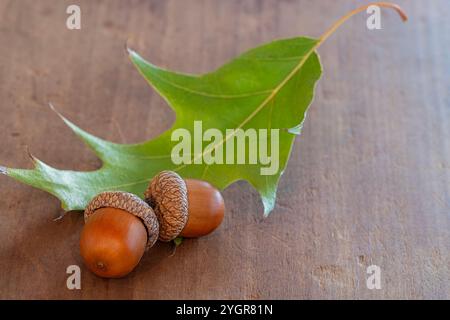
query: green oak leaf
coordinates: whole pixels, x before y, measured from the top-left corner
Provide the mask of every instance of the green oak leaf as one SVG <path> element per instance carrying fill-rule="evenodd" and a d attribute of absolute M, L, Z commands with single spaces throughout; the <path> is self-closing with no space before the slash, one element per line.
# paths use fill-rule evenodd
<path fill-rule="evenodd" d="M 95 153 L 103 162 L 102 167 L 95 171 L 83 172 L 56 169 L 33 157 L 35 166 L 33 170 L 24 169 L 0 168 L 1 172 L 17 180 L 48 192 L 59 198 L 65 210 L 83 210 L 89 201 L 98 193 L 109 190 L 123 190 L 142 196 L 151 178 L 161 170 L 176 170 L 183 178 L 196 178 L 208 181 L 219 189 L 223 189 L 237 180 L 246 180 L 260 193 L 264 207 L 264 215 L 268 215 L 274 207 L 278 182 L 287 164 L 295 137 L 299 134 L 308 108 L 313 98 L 315 85 L 321 74 L 321 64 L 315 50 L 319 40 L 305 37 L 298 37 L 271 42 L 253 49 L 241 55 L 213 72 L 202 75 L 192 75 L 177 73 L 160 68 L 146 61 L 133 51 L 129 50 L 130 59 L 150 85 L 163 97 L 176 113 L 176 119 L 172 128 L 153 139 L 137 144 L 118 144 L 106 141 L 87 133 L 61 115 L 65 122 Z M 171 160 L 171 150 L 179 141 L 171 141 L 171 134 L 175 129 L 183 128 L 194 134 L 194 121 L 202 121 L 203 132 L 209 128 L 218 128 L 223 134 L 223 140 L 214 142 L 213 147 L 223 146 L 226 140 L 234 137 L 225 133 L 227 129 L 279 129 L 279 171 L 273 175 L 260 175 L 261 164 L 198 164 L 176 165 Z M 192 154 L 193 159 L 213 150 L 205 148 L 202 154 Z M 245 152 L 247 160 L 251 151 L 247 144 Z M 211 142 L 203 142 L 204 148 Z"/>

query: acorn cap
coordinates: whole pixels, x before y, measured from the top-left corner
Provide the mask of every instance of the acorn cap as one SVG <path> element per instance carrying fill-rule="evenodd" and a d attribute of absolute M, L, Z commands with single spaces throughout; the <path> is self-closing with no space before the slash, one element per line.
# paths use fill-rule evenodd
<path fill-rule="evenodd" d="M 181 232 L 187 223 L 188 217 L 188 198 L 186 184 L 184 180 L 176 173 L 171 171 L 162 171 L 153 178 L 144 194 L 145 200 L 153 209 L 159 221 L 159 240 L 164 241 L 170 241 L 176 238 Z"/>
<path fill-rule="evenodd" d="M 110 207 L 124 210 L 134 215 L 142 220 L 147 230 L 148 239 L 147 241 L 146 250 L 147 250 L 154 245 L 158 238 L 159 230 L 158 220 L 152 208 L 145 202 L 133 194 L 127 192 L 115 191 L 106 191 L 108 192 L 103 192 L 94 197 L 85 209 L 84 216 L 85 221 L 98 209 L 108 207 Z"/>

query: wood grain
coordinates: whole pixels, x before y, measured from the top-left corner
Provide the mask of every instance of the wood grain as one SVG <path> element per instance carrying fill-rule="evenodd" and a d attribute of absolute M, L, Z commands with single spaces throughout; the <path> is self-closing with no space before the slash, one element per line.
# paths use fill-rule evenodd
<path fill-rule="evenodd" d="M 209 237 L 186 241 L 171 257 L 172 247 L 158 243 L 130 276 L 120 280 L 99 280 L 82 265 L 78 244 L 83 218 L 80 213 L 70 213 L 55 223 L 53 219 L 62 213 L 58 200 L 43 192 L 18 183 L 4 176 L 0 177 L 0 298 L 85 299 L 194 299 L 205 298 L 395 299 L 450 298 L 450 59 L 449 4 L 448 0 L 422 1 L 398 1 L 410 15 L 410 21 L 404 25 L 393 12 L 382 11 L 383 30 L 368 31 L 363 14 L 351 20 L 320 49 L 324 70 L 302 134 L 295 145 L 288 168 L 280 183 L 276 209 L 268 219 L 262 219 L 262 206 L 256 192 L 246 183 L 236 183 L 224 191 L 227 208 L 223 225 Z M 289 0 L 181 1 L 78 1 L 82 10 L 82 30 L 66 30 L 66 7 L 74 1 L 41 0 L 0 0 L 0 164 L 13 167 L 31 167 L 25 148 L 56 168 L 91 170 L 101 163 L 46 106 L 50 100 L 65 115 L 91 133 L 118 142 L 138 142 L 158 134 L 169 127 L 175 116 L 158 95 L 152 91 L 127 59 L 123 47 L 126 42 L 155 64 L 184 72 L 200 73 L 212 70 L 243 51 L 266 41 L 299 35 L 319 36 L 339 17 L 362 2 L 354 0 L 328 1 Z M 82 290 L 67 290 L 65 268 L 73 263 L 82 267 Z M 368 290 L 366 286 L 366 267 L 372 263 L 382 268 L 382 290 Z"/>

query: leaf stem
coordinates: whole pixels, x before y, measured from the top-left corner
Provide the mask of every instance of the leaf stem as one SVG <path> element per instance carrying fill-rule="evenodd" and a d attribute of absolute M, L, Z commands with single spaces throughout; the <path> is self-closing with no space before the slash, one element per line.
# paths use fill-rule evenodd
<path fill-rule="evenodd" d="M 343 24 L 353 16 L 361 12 L 366 10 L 369 6 L 376 6 L 393 9 L 397 12 L 403 21 L 407 21 L 408 17 L 401 7 L 396 4 L 388 2 L 374 2 L 367 4 L 357 8 L 351 11 L 337 21 L 324 33 L 322 35 L 319 39 L 319 41 L 315 47 L 316 49 L 324 42 Z"/>

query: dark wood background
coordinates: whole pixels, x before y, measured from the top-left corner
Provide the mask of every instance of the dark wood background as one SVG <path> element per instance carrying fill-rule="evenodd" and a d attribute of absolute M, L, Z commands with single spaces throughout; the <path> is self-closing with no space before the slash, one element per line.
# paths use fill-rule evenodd
<path fill-rule="evenodd" d="M 409 298 L 450 298 L 450 55 L 450 4 L 449 0 L 411 1 L 398 1 L 410 15 L 410 21 L 404 25 L 393 12 L 382 11 L 383 30 L 369 31 L 365 26 L 366 14 L 362 14 L 348 22 L 319 50 L 324 68 L 302 135 L 296 142 L 288 168 L 280 183 L 276 209 L 268 219 L 263 219 L 261 202 L 256 192 L 246 183 L 236 183 L 224 191 L 227 209 L 223 224 L 215 233 L 202 239 L 185 241 L 173 257 L 171 245 L 161 243 L 154 247 L 130 276 L 120 280 L 106 280 L 95 277 L 82 266 L 78 244 L 83 218 L 79 213 L 70 213 L 56 223 L 52 219 L 61 214 L 60 202 L 51 195 L 16 182 L 5 176 L 0 177 L 0 298 L 128 299 L 267 298 Z M 156 135 L 171 126 L 175 115 L 140 76 L 129 61 L 123 49 L 127 39 L 132 47 L 156 64 L 184 72 L 200 73 L 212 70 L 242 51 L 274 39 L 299 35 L 319 36 L 338 18 L 364 1 L 332 1 L 293 0 L 273 1 L 239 0 L 233 1 L 117 1 L 0 0 L 0 164 L 12 167 L 32 167 L 25 150 L 27 146 L 37 157 L 58 168 L 90 171 L 100 165 L 99 161 L 46 106 L 51 100 L 63 114 L 93 134 L 118 142 L 137 142 Z M 66 7 L 74 2 L 82 8 L 82 30 L 66 30 Z M 66 267 L 74 263 L 82 267 L 82 290 L 69 291 L 66 287 Z M 366 267 L 372 264 L 382 267 L 382 290 L 368 290 L 366 286 Z"/>

